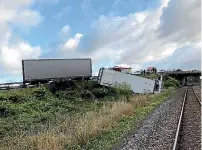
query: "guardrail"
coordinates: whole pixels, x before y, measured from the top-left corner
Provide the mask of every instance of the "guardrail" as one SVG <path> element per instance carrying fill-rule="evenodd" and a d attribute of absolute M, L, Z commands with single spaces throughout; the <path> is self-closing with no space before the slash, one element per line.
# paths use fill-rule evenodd
<path fill-rule="evenodd" d="M 15 83 L 7 83 L 9 84 L 5 83 L 7 84 L 3 83 L 5 84 L 0 84 L 0 91 L 8 90 L 19 89 L 25 88 L 22 82 L 20 84 L 20 81 L 18 85 L 14 85 L 17 83 L 13 84 Z M 26 84 L 26 88 L 28 88 L 37 87 L 41 85 L 37 84 L 33 84 L 35 85 L 29 84 L 27 86 Z M 44 83 L 46 84 L 40 84 L 42 85 L 46 85 L 51 83 Z"/>
<path fill-rule="evenodd" d="M 4 83 L 0 84 L 0 90 L 7 90 L 14 89 L 23 88 L 23 83 L 21 82 L 14 82 L 12 83 Z"/>
<path fill-rule="evenodd" d="M 188 73 L 186 74 L 191 73 L 201 73 L 201 71 L 166 71 L 162 72 L 157 72 L 160 73 L 173 74 L 183 74 Z"/>
<path fill-rule="evenodd" d="M 39 84 L 38 83 L 34 84 L 27 84 L 24 86 L 23 82 L 11 82 L 9 83 L 0 83 L 0 92 L 2 90 L 6 90 L 17 89 L 24 88 L 26 85 L 26 88 L 35 87 L 39 86 Z M 97 80 L 97 76 L 92 76 L 90 80 L 88 81 L 96 81 Z M 47 82 L 45 83 L 41 83 L 41 85 L 49 85 L 50 83 L 51 82 Z"/>
<path fill-rule="evenodd" d="M 7 85 L 18 84 L 22 84 L 24 82 L 12 82 L 8 83 L 1 83 L 0 86 L 3 85 Z"/>

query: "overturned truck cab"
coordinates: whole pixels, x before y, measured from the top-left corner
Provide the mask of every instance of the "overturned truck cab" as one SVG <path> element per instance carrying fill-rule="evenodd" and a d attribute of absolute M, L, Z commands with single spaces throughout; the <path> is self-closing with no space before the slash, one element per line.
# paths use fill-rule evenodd
<path fill-rule="evenodd" d="M 155 94 L 160 93 L 161 93 L 162 89 L 163 89 L 162 76 L 161 74 L 160 79 L 157 79 L 155 80 L 154 91 Z"/>
<path fill-rule="evenodd" d="M 111 86 L 113 87 L 117 85 L 126 84 L 130 86 L 132 91 L 135 93 L 139 94 L 154 93 L 160 93 L 162 89 L 162 78 L 161 76 L 160 80 L 153 80 L 146 78 L 145 78 L 130 74 L 127 74 L 123 72 L 119 72 L 117 71 L 104 68 L 100 68 L 97 80 L 98 84 L 105 86 Z"/>

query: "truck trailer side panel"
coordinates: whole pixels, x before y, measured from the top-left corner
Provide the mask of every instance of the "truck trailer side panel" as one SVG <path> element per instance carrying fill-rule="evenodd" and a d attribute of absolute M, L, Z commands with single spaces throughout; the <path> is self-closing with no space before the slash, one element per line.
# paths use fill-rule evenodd
<path fill-rule="evenodd" d="M 92 75 L 92 68 L 91 59 L 38 59 L 34 60 L 22 60 L 23 76 L 24 83 L 25 81 L 29 81 L 45 79 L 51 79 L 65 77 L 63 78 L 74 77 L 91 77 Z"/>
<path fill-rule="evenodd" d="M 98 77 L 98 83 L 102 85 L 109 86 L 115 86 L 117 84 L 123 84 L 125 83 L 131 86 L 131 90 L 132 89 L 134 93 L 153 93 L 154 89 L 155 81 L 150 79 L 144 78 L 137 76 L 116 71 L 103 68 L 101 68 Z"/>

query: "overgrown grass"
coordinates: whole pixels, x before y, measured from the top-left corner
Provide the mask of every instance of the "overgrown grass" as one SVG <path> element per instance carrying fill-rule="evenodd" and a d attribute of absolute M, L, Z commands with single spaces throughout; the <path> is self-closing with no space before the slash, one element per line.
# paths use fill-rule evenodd
<path fill-rule="evenodd" d="M 129 130 L 134 123 L 134 122 L 145 115 L 164 99 L 170 91 L 166 90 L 163 94 L 157 95 L 140 95 L 131 97 L 131 92 L 128 87 L 124 85 L 116 88 L 108 88 L 102 87 L 94 83 L 71 83 L 71 89 L 69 89 L 68 85 L 61 85 L 54 87 L 48 89 L 44 87 L 7 92 L 0 93 L 0 149 L 10 149 L 21 150 L 28 149 L 39 150 L 80 149 L 83 147 L 97 149 L 104 149 L 109 147 L 117 141 L 116 137 L 121 137 L 126 126 Z"/>
<path fill-rule="evenodd" d="M 137 103 L 134 109 L 135 109 L 132 115 L 129 115 L 119 120 L 116 127 L 101 135 L 95 138 L 90 140 L 87 144 L 82 147 L 83 148 L 90 150 L 98 149 L 101 150 L 105 150 L 110 149 L 114 146 L 120 143 L 122 139 L 122 138 L 128 134 L 131 130 L 134 130 L 139 121 L 146 117 L 149 113 L 153 110 L 168 98 L 168 96 L 172 95 L 176 90 L 175 88 L 168 88 L 170 89 L 166 89 L 162 94 L 158 95 L 151 95 L 147 97 L 143 96 L 140 104 Z M 138 97 L 134 97 L 133 99 L 132 97 L 132 101 L 136 101 L 136 98 Z"/>

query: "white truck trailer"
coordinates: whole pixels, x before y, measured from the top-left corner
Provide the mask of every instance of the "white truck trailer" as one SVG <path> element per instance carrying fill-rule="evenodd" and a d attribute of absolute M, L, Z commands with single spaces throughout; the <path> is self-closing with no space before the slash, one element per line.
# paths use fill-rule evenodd
<path fill-rule="evenodd" d="M 134 93 L 160 93 L 161 91 L 162 78 L 161 76 L 161 80 L 153 80 L 137 76 L 131 74 L 127 74 L 125 73 L 112 70 L 103 68 L 102 67 L 99 71 L 98 78 L 98 80 L 97 80 L 100 85 L 108 86 L 112 86 L 112 87 L 119 84 L 124 84 L 124 83 L 129 85 Z"/>
<path fill-rule="evenodd" d="M 92 75 L 92 66 L 91 59 L 85 58 L 87 59 L 38 59 L 22 60 L 22 64 L 23 80 L 24 84 L 26 82 L 34 81 L 47 80 L 61 78 L 90 78 Z"/>

